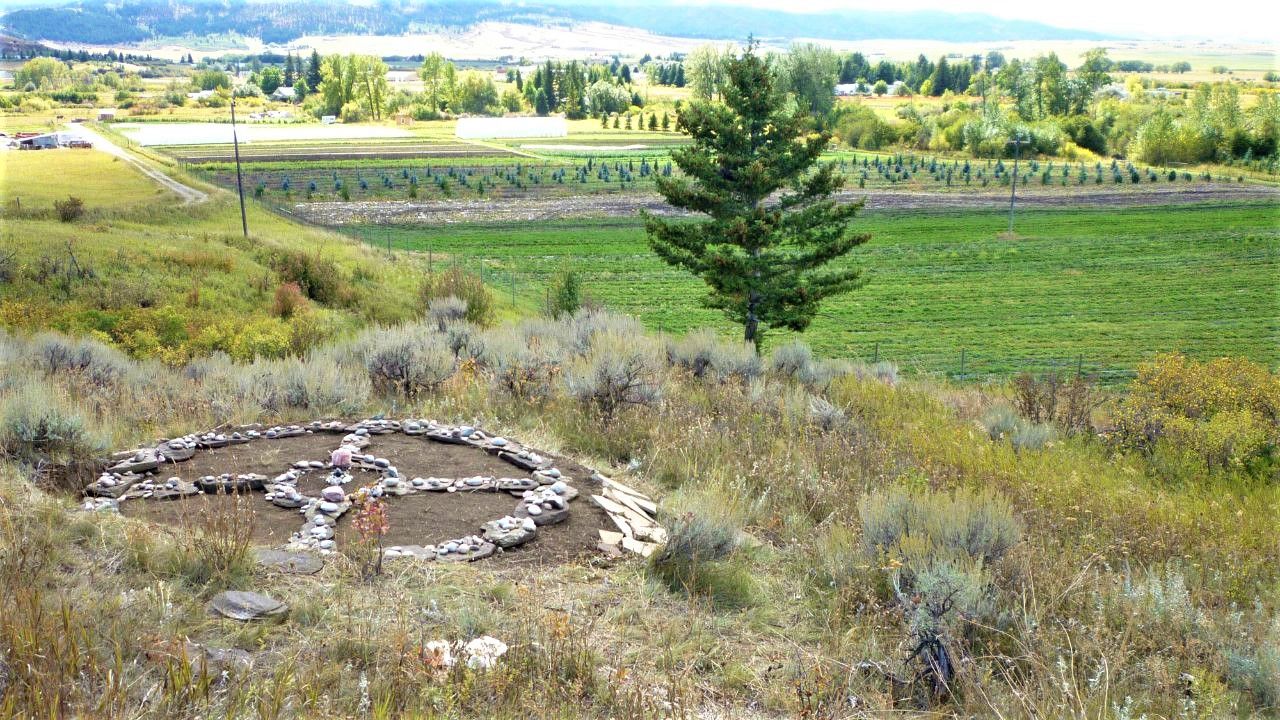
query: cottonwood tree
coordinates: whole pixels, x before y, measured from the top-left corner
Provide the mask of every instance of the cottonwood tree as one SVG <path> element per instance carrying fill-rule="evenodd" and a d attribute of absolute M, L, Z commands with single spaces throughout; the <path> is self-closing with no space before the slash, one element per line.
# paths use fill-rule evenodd
<path fill-rule="evenodd" d="M 677 128 L 691 137 L 691 144 L 670 153 L 685 176 L 655 178 L 658 190 L 672 206 L 708 215 L 704 221 L 670 220 L 644 213 L 649 244 L 665 262 L 692 272 L 709 285 L 707 303 L 744 326 L 744 338 L 758 347 L 765 329 L 780 327 L 802 332 L 810 323 L 824 298 L 858 288 L 865 282 L 860 270 L 830 265 L 869 239 L 869 235 L 850 231 L 849 224 L 863 203 L 836 203 L 831 197 L 844 181 L 829 164 L 817 163 L 831 135 L 813 131 L 805 110 L 792 110 L 763 59 L 751 44 L 740 57 L 729 58 L 723 102 L 693 102 L 680 113 Z"/>

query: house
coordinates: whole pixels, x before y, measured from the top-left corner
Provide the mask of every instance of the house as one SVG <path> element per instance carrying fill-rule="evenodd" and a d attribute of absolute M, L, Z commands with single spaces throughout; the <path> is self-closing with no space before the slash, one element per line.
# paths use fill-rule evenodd
<path fill-rule="evenodd" d="M 838 97 L 846 97 L 864 94 L 865 91 L 861 85 L 857 83 L 844 83 L 835 85 L 834 94 Z"/>
<path fill-rule="evenodd" d="M 100 122 L 110 122 L 115 120 L 117 110 L 113 109 L 99 109 L 97 113 L 97 120 Z"/>
<path fill-rule="evenodd" d="M 279 86 L 270 96 L 270 99 L 275 101 L 294 102 L 296 99 L 296 92 L 294 87 Z"/>
<path fill-rule="evenodd" d="M 215 90 L 211 89 L 189 93 L 186 95 L 187 99 L 193 101 L 201 101 L 207 99 L 215 94 Z"/>

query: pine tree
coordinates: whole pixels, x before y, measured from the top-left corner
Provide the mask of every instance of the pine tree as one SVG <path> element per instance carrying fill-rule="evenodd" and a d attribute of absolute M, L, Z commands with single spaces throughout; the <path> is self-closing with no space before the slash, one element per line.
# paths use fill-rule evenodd
<path fill-rule="evenodd" d="M 319 88 L 322 81 L 321 63 L 321 59 L 318 51 L 313 51 L 306 74 L 307 87 L 313 90 Z"/>
<path fill-rule="evenodd" d="M 295 76 L 294 58 L 291 53 L 287 55 L 284 69 L 283 82 L 284 86 L 289 87 L 294 86 Z"/>
<path fill-rule="evenodd" d="M 779 327 L 801 332 L 808 327 L 824 298 L 856 289 L 865 283 L 860 269 L 827 267 L 832 261 L 845 256 L 871 236 L 852 232 L 848 226 L 863 203 L 837 204 L 831 197 L 844 181 L 831 164 L 817 164 L 831 137 L 811 130 L 810 120 L 802 113 L 788 113 L 786 99 L 753 42 L 740 57 L 730 58 L 723 102 L 694 102 L 681 112 L 676 125 L 692 142 L 670 153 L 685 177 L 656 177 L 656 186 L 670 205 L 710 216 L 702 221 L 673 220 L 643 212 L 649 244 L 660 258 L 703 279 L 709 287 L 707 306 L 722 309 L 729 318 L 744 325 L 744 339 L 759 348 L 765 330 Z M 774 201 L 765 202 L 778 191 L 783 194 Z"/>
<path fill-rule="evenodd" d="M 656 114 L 651 114 L 649 118 L 648 125 L 648 129 L 651 131 L 656 131 L 658 128 L 658 123 Z"/>

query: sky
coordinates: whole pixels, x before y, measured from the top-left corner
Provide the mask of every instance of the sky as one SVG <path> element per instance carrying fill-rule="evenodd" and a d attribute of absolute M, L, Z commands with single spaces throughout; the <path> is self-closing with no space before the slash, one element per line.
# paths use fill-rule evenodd
<path fill-rule="evenodd" d="M 935 9 L 959 13 L 965 12 L 982 13 L 1005 19 L 1031 20 L 1059 27 L 1089 30 L 1138 38 L 1195 38 L 1228 42 L 1244 40 L 1265 42 L 1274 46 L 1280 41 L 1280 4 L 1274 0 L 1216 0 L 1211 3 L 1188 0 L 1163 0 L 1159 2 L 1127 0 L 1072 0 L 1068 2 L 1038 2 L 1034 0 L 967 0 L 948 2 L 944 0 L 894 0 L 890 3 L 870 0 L 729 0 L 733 4 L 800 12 L 870 10 L 910 11 Z M 690 0 L 702 4 L 722 4 L 722 0 Z"/>

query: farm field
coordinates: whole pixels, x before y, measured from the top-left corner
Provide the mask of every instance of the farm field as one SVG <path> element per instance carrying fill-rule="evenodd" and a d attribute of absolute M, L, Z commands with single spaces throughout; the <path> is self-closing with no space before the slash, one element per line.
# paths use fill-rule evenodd
<path fill-rule="evenodd" d="M 863 289 L 828 303 L 803 338 L 820 354 L 837 357 L 894 360 L 909 372 L 940 373 L 972 379 L 1056 366 L 1077 367 L 1113 379 L 1125 377 L 1137 362 L 1159 352 L 1180 350 L 1197 357 L 1237 354 L 1269 364 L 1280 362 L 1280 304 L 1274 280 L 1280 273 L 1280 213 L 1272 203 L 1240 203 L 1142 208 L 1031 211 L 1019 215 L 1016 240 L 1000 238 L 1007 216 L 993 211 L 868 212 L 856 224 L 874 234 L 872 241 L 854 254 L 853 262 L 867 268 L 871 282 Z M 343 230 L 376 246 L 431 253 L 434 263 L 457 262 L 481 272 L 502 296 L 513 290 L 518 302 L 537 302 L 554 273 L 569 267 L 581 274 L 589 294 L 613 309 L 635 314 L 653 329 L 677 333 L 708 324 L 729 335 L 733 330 L 718 312 L 700 307 L 701 283 L 661 263 L 647 248 L 642 225 L 628 217 L 525 224 L 350 225 Z M 787 338 L 776 332 L 765 341 L 774 347 Z"/>

